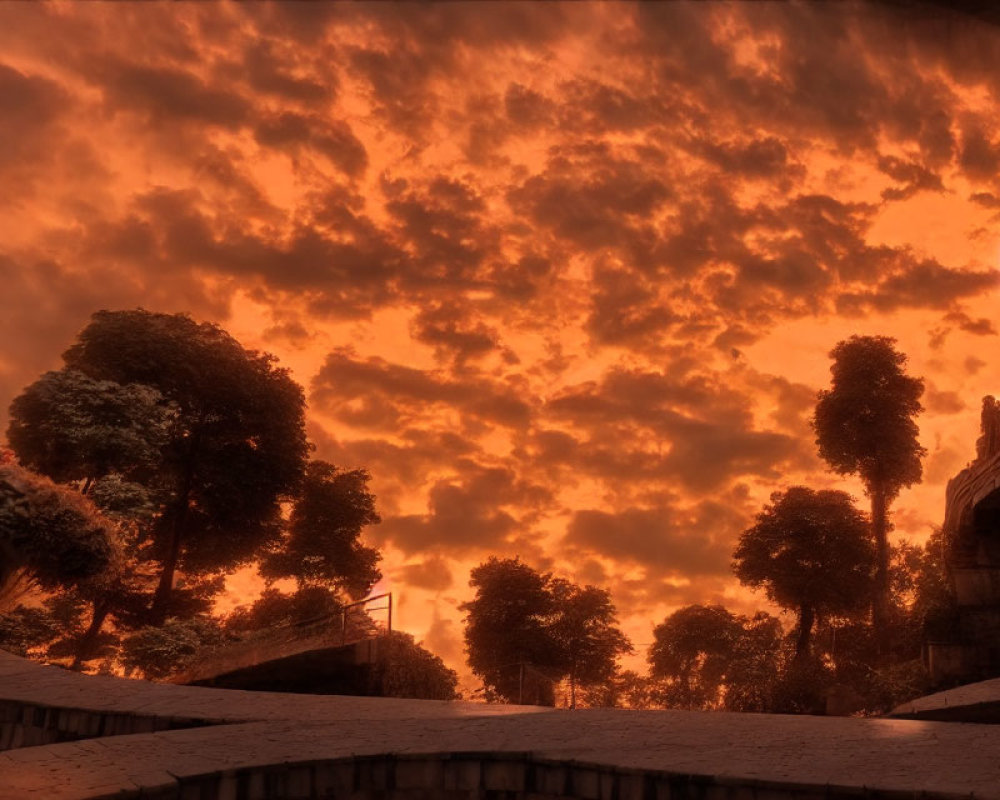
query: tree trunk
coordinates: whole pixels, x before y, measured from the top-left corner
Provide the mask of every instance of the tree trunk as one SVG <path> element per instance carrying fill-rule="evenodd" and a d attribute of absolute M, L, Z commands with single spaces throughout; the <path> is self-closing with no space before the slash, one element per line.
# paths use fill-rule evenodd
<path fill-rule="evenodd" d="M 570 687 L 571 697 L 570 708 L 575 709 L 576 707 L 576 688 L 575 669 L 571 669 L 569 677 L 570 679 Z"/>
<path fill-rule="evenodd" d="M 195 454 L 197 449 L 197 436 L 189 441 L 180 488 L 171 527 L 168 550 L 163 562 L 162 570 L 150 611 L 152 625 L 161 625 L 165 622 L 173 588 L 174 577 L 179 558 L 185 523 L 189 510 L 191 493 L 194 477 Z"/>
<path fill-rule="evenodd" d="M 93 650 L 104 623 L 110 611 L 109 606 L 94 600 L 92 621 L 77 647 L 75 656 L 71 666 L 72 671 L 81 669 L 83 662 L 89 659 Z"/>
<path fill-rule="evenodd" d="M 887 635 L 888 637 L 887 623 L 889 600 L 889 556 L 887 506 L 886 494 L 883 485 L 877 484 L 871 488 L 871 510 L 873 531 L 876 543 L 876 564 L 874 590 L 872 605 L 872 619 L 878 653 L 880 657 L 886 654 L 888 647 Z"/>
<path fill-rule="evenodd" d="M 187 507 L 186 500 L 184 507 L 178 511 L 178 515 L 171 526 L 171 536 L 167 554 L 163 561 L 162 570 L 150 611 L 150 620 L 153 625 L 161 625 L 165 622 L 170 600 L 172 595 L 173 583 L 180 552 L 183 517 L 186 516 Z"/>
<path fill-rule="evenodd" d="M 810 650 L 810 644 L 812 629 L 814 622 L 814 612 L 812 607 L 804 604 L 800 607 L 799 616 L 799 631 L 796 646 L 795 660 L 800 661 L 808 657 Z"/>

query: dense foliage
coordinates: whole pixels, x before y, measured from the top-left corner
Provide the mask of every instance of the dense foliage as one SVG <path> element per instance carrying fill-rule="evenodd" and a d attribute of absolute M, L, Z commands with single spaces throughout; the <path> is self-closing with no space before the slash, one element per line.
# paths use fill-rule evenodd
<path fill-rule="evenodd" d="M 615 673 L 618 656 L 632 649 L 618 625 L 608 591 L 590 586 L 580 587 L 546 573 L 540 573 L 518 559 L 499 559 L 492 557 L 471 571 L 470 584 L 476 591 L 474 599 L 460 606 L 466 613 L 465 643 L 469 666 L 482 681 L 486 699 L 552 705 L 555 701 L 555 685 L 562 679 L 569 679 L 570 702 L 574 704 L 577 686 L 591 686 L 610 680 Z"/>
<path fill-rule="evenodd" d="M 0 617 L 0 646 L 63 660 L 80 669 L 97 659 L 118 659 L 128 668 L 158 677 L 207 641 L 203 633 L 220 624 L 210 616 L 228 572 L 254 561 L 268 581 L 293 577 L 299 589 L 288 596 L 272 586 L 252 607 L 230 617 L 230 628 L 261 629 L 303 616 L 338 614 L 346 597 L 362 597 L 379 577 L 379 553 L 358 540 L 365 526 L 379 522 L 366 470 L 344 470 L 322 461 L 307 462 L 303 391 L 269 355 L 247 350 L 221 328 L 185 316 L 136 311 L 98 312 L 64 356 L 65 368 L 43 374 L 11 403 L 8 442 L 0 467 L 0 597 L 11 597 Z M 54 594 L 15 608 L 15 596 L 34 586 Z"/>
<path fill-rule="evenodd" d="M 816 491 L 799 486 L 772 495 L 771 502 L 758 516 L 754 524 L 742 533 L 734 555 L 734 571 L 742 583 L 754 588 L 762 587 L 771 601 L 784 608 L 798 611 L 798 634 L 796 653 L 801 658 L 808 656 L 811 635 L 816 616 L 847 615 L 859 612 L 870 604 L 875 553 L 868 521 L 854 506 L 849 495 L 839 491 Z"/>
<path fill-rule="evenodd" d="M 72 490 L 54 483 L 11 463 L 0 464 L 0 599 L 10 596 L 10 589 L 22 575 L 41 588 L 51 590 L 79 584 L 114 568 L 117 560 L 119 544 L 114 526 L 107 521 L 87 498 Z"/>
<path fill-rule="evenodd" d="M 859 474 L 871 503 L 871 517 L 877 551 L 872 602 L 873 624 L 882 647 L 886 645 L 890 595 L 889 507 L 901 489 L 920 481 L 922 475 L 921 458 L 927 453 L 919 443 L 915 417 L 923 410 L 920 402 L 924 380 L 905 374 L 906 356 L 895 349 L 895 339 L 878 336 L 853 336 L 838 343 L 830 354 L 833 360 L 831 389 L 820 392 L 813 420 L 820 454 L 838 474 Z"/>

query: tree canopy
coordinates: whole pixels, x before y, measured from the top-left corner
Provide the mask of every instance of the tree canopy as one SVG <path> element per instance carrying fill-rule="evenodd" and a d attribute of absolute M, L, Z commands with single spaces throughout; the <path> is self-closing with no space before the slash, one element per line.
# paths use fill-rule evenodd
<path fill-rule="evenodd" d="M 647 654 L 651 676 L 668 680 L 665 700 L 669 706 L 685 708 L 704 708 L 716 703 L 739 633 L 739 623 L 736 617 L 723 607 L 716 605 L 708 606 L 695 604 L 684 607 L 674 612 L 654 629 L 654 641 Z"/>
<path fill-rule="evenodd" d="M 609 592 L 591 586 L 581 587 L 547 573 L 540 573 L 518 559 L 499 559 L 491 557 L 470 572 L 470 585 L 477 590 L 474 599 L 460 606 L 466 613 L 465 643 L 470 668 L 483 682 L 488 699 L 554 704 L 553 684 L 567 676 L 570 680 L 570 691 L 575 700 L 576 687 L 610 679 L 615 672 L 617 656 L 632 649 L 627 638 L 619 630 Z"/>
<path fill-rule="evenodd" d="M 560 668 L 559 661 L 547 629 L 548 622 L 554 610 L 554 601 L 548 589 L 549 576 L 539 573 L 518 559 L 490 559 L 471 570 L 469 583 L 476 591 L 475 598 L 459 607 L 466 612 L 465 643 L 469 666 L 482 681 L 487 691 L 487 699 L 496 698 L 511 702 L 523 701 L 521 664 L 526 664 L 549 675 L 551 681 L 557 676 Z"/>
<path fill-rule="evenodd" d="M 381 557 L 376 549 L 362 545 L 358 538 L 365 526 L 381 522 L 375 508 L 375 498 L 368 489 L 369 473 L 363 469 L 343 470 L 323 461 L 312 461 L 308 465 L 296 496 L 289 520 L 281 539 L 261 563 L 260 573 L 267 579 L 294 578 L 301 584 L 322 583 L 342 588 L 353 598 L 363 597 L 381 577 L 377 564 Z"/>
<path fill-rule="evenodd" d="M 301 389 L 270 355 L 249 351 L 215 324 L 199 323 L 182 314 L 161 314 L 137 310 L 97 313 L 63 357 L 67 368 L 96 383 L 146 387 L 145 398 L 161 397 L 171 410 L 171 424 L 157 464 L 156 482 L 162 497 L 162 509 L 149 531 L 153 554 L 160 564 L 160 573 L 151 613 L 154 620 L 162 621 L 168 614 L 177 567 L 196 572 L 231 569 L 250 560 L 279 534 L 280 502 L 294 492 L 303 474 L 308 447 L 304 429 L 304 397 Z M 57 414 L 51 425 L 65 418 Z"/>
<path fill-rule="evenodd" d="M 21 571 L 43 589 L 52 590 L 76 584 L 105 572 L 114 564 L 119 552 L 119 544 L 114 526 L 101 516 L 91 502 L 81 495 L 11 463 L 0 463 L 0 598 Z"/>
<path fill-rule="evenodd" d="M 550 590 L 555 606 L 555 616 L 549 626 L 549 631 L 556 644 L 563 668 L 570 684 L 571 707 L 576 707 L 576 689 L 578 685 L 594 685 L 610 681 L 616 673 L 618 656 L 633 651 L 630 642 L 617 626 L 616 612 L 608 590 L 592 586 L 581 587 L 566 580 L 557 578 L 550 582 Z"/>
<path fill-rule="evenodd" d="M 854 336 L 839 343 L 831 352 L 832 388 L 820 392 L 813 420 L 820 454 L 838 474 L 859 474 L 871 502 L 871 515 L 876 545 L 875 562 L 875 590 L 872 604 L 873 620 L 878 638 L 884 640 L 889 610 L 889 506 L 900 490 L 920 481 L 922 473 L 921 458 L 927 453 L 918 440 L 919 429 L 913 419 L 923 410 L 920 401 L 924 382 L 905 373 L 906 356 L 895 349 L 895 339 L 878 336 Z"/>
<path fill-rule="evenodd" d="M 919 400 L 923 392 L 923 379 L 908 376 L 904 371 L 906 356 L 895 349 L 895 339 L 878 336 L 854 336 L 837 344 L 830 354 L 832 379 L 831 389 L 820 391 L 813 422 L 820 454 L 838 474 L 859 474 L 869 492 L 882 490 L 890 501 L 900 489 L 921 481 L 921 458 L 926 452 L 918 443 L 919 430 L 913 418 L 923 410 Z"/>
<path fill-rule="evenodd" d="M 849 494 L 831 490 L 815 491 L 806 487 L 797 486 L 772 494 L 771 501 L 757 517 L 755 523 L 741 534 L 734 556 L 734 571 L 741 582 L 754 588 L 763 588 L 770 600 L 785 608 L 798 610 L 799 634 L 796 651 L 800 658 L 808 655 L 812 627 L 817 615 L 854 613 L 862 609 L 871 598 L 874 555 L 871 529 L 865 515 L 856 509 Z"/>
<path fill-rule="evenodd" d="M 46 373 L 22 392 L 11 404 L 7 438 L 22 464 L 59 482 L 81 480 L 89 482 L 112 473 L 133 475 L 154 470 L 160 459 L 160 449 L 167 443 L 174 410 L 153 387 L 132 383 L 123 385 L 109 380 L 95 380 L 77 370 L 67 368 Z"/>

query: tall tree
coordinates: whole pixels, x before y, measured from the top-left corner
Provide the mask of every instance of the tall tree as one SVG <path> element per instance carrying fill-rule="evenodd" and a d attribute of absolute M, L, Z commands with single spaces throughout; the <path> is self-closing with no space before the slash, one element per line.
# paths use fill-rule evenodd
<path fill-rule="evenodd" d="M 559 679 L 570 678 L 571 704 L 575 704 L 576 685 L 590 686 L 613 679 L 619 654 L 632 651 L 630 643 L 618 626 L 608 591 L 591 586 L 581 586 L 536 571 L 516 558 L 503 560 L 492 557 L 471 571 L 470 585 L 477 589 L 475 598 L 460 607 L 467 612 L 465 635 L 468 662 L 474 673 L 482 679 L 488 697 L 513 702 L 543 698 L 546 705 L 554 702 L 553 686 Z"/>
<path fill-rule="evenodd" d="M 338 469 L 325 461 L 309 462 L 282 537 L 262 561 L 260 571 L 266 579 L 294 578 L 303 586 L 311 584 L 324 585 L 343 590 L 354 599 L 364 596 L 381 577 L 377 564 L 381 557 L 377 549 L 365 546 L 358 540 L 364 526 L 380 523 L 380 518 L 375 509 L 375 498 L 368 489 L 369 473 L 363 469 L 349 470 Z"/>
<path fill-rule="evenodd" d="M 172 408 L 174 414 L 167 441 L 163 447 L 157 477 L 163 496 L 160 513 L 149 528 L 152 553 L 161 566 L 150 614 L 151 621 L 161 623 L 169 613 L 174 593 L 175 574 L 179 568 L 197 573 L 226 570 L 247 562 L 280 535 L 280 502 L 292 494 L 301 479 L 308 449 L 304 428 L 304 395 L 285 370 L 275 366 L 273 356 L 246 350 L 217 325 L 195 322 L 189 316 L 136 311 L 98 312 L 63 357 L 66 365 L 95 381 L 109 381 L 124 386 L 138 384 L 155 390 Z"/>
<path fill-rule="evenodd" d="M 920 403 L 924 382 L 905 373 L 906 356 L 895 349 L 895 339 L 879 336 L 854 336 L 837 344 L 830 354 L 833 360 L 831 389 L 820 391 L 813 422 L 820 454 L 837 473 L 859 475 L 871 503 L 871 516 L 876 545 L 875 590 L 872 603 L 873 622 L 880 645 L 884 649 L 890 591 L 889 507 L 901 489 L 921 481 L 921 457 L 927 452 L 918 443 L 919 431 L 914 419 L 923 409 Z"/>
<path fill-rule="evenodd" d="M 475 675 L 482 680 L 488 699 L 496 698 L 508 702 L 525 701 L 525 677 L 526 673 L 534 689 L 545 690 L 545 686 L 536 686 L 534 680 L 540 672 L 548 678 L 550 685 L 543 695 L 533 699 L 551 700 L 551 682 L 559 678 L 561 673 L 560 656 L 547 629 L 554 610 L 554 601 L 548 586 L 551 575 L 539 573 L 518 559 L 499 559 L 492 557 L 471 571 L 469 584 L 477 591 L 474 599 L 459 606 L 466 614 L 465 642 L 469 665 Z"/>
<path fill-rule="evenodd" d="M 555 613 L 548 630 L 554 639 L 562 658 L 562 665 L 570 683 L 570 707 L 576 708 L 576 691 L 578 685 L 586 687 L 609 683 L 616 674 L 618 658 L 623 654 L 632 652 L 632 647 L 628 639 L 618 627 L 615 609 L 608 590 L 588 585 L 581 587 L 564 579 L 553 579 L 549 587 L 555 606 Z"/>
<path fill-rule="evenodd" d="M 175 420 L 175 408 L 153 388 L 139 384 L 122 385 L 110 380 L 95 380 L 77 370 L 66 368 L 45 373 L 12 401 L 7 435 L 21 462 L 59 482 L 77 486 L 110 519 L 118 524 L 124 546 L 118 568 L 77 584 L 72 591 L 80 614 L 65 616 L 64 637 L 48 649 L 52 653 L 72 654 L 75 669 L 96 654 L 98 642 L 108 640 L 102 626 L 113 615 L 122 623 L 124 615 L 135 615 L 148 600 L 149 560 L 140 547 L 146 532 L 142 528 L 154 518 L 157 507 L 169 499 L 169 491 L 158 479 L 159 466 Z M 82 618 L 89 608 L 89 622 Z"/>
<path fill-rule="evenodd" d="M 757 517 L 755 523 L 741 534 L 734 556 L 734 572 L 742 583 L 754 588 L 764 588 L 769 599 L 784 608 L 797 610 L 799 619 L 796 658 L 802 660 L 808 657 L 813 626 L 818 615 L 856 613 L 870 603 L 874 555 L 871 528 L 864 514 L 858 511 L 847 493 L 830 490 L 817 491 L 798 486 L 771 495 L 771 502 Z"/>

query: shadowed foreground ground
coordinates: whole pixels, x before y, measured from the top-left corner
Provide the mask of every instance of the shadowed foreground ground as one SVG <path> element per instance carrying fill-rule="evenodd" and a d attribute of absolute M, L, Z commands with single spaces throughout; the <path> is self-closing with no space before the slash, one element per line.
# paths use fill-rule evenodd
<path fill-rule="evenodd" d="M 904 796 L 1000 798 L 1000 726 L 889 719 L 814 718 L 677 711 L 559 710 L 430 701 L 239 692 L 83 676 L 0 653 L 0 716 L 6 752 L 0 753 L 0 798 L 305 798 L 309 797 L 382 798 L 578 798 L 640 800 L 659 798 L 756 798 Z"/>

